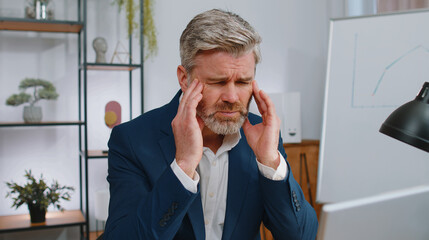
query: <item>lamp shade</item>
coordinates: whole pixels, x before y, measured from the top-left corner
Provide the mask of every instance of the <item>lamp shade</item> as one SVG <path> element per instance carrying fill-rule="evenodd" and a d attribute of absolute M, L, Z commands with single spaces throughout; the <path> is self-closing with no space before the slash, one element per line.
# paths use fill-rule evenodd
<path fill-rule="evenodd" d="M 382 125 L 379 131 L 387 135 L 423 150 L 429 153 L 429 82 L 425 82 L 417 97 L 413 100 L 401 106 L 393 112 L 389 116 Z"/>

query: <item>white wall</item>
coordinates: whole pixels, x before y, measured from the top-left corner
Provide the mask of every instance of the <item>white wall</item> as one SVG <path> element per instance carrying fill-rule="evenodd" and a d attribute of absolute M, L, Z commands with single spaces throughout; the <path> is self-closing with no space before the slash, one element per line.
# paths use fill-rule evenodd
<path fill-rule="evenodd" d="M 215 8 L 226 9 L 237 13 L 252 24 L 263 38 L 261 46 L 262 54 L 262 62 L 257 68 L 256 77 L 261 88 L 270 93 L 300 91 L 302 98 L 302 130 L 303 138 L 312 139 L 319 139 L 322 113 L 322 90 L 324 85 L 328 26 L 328 7 L 327 0 L 319 1 L 293 1 L 275 0 L 271 1 L 245 0 L 228 1 L 224 0 L 213 0 L 201 2 L 196 0 L 188 0 L 186 1 L 157 1 L 155 8 L 155 21 L 158 32 L 159 50 L 159 56 L 145 63 L 145 109 L 149 110 L 168 102 L 179 88 L 176 76 L 176 67 L 180 64 L 179 51 L 179 42 L 180 34 L 194 15 L 208 9 Z"/>
<path fill-rule="evenodd" d="M 191 18 L 198 13 L 213 8 L 220 8 L 234 11 L 250 22 L 259 32 L 263 38 L 262 49 L 262 61 L 257 70 L 257 79 L 261 88 L 269 92 L 277 92 L 300 91 L 301 95 L 303 138 L 319 139 L 322 113 L 322 94 L 324 88 L 329 17 L 341 17 L 343 13 L 343 0 L 320 0 L 316 1 L 282 0 L 263 1 L 253 0 L 209 0 L 205 1 L 191 0 L 164 0 L 155 2 L 154 9 L 155 23 L 157 28 L 159 49 L 158 56 L 145 62 L 145 107 L 146 111 L 168 103 L 179 88 L 176 76 L 176 69 L 179 62 L 179 36 Z M 59 34 L 8 32 L 0 31 L 0 121 L 21 121 L 22 107 L 5 106 L 4 102 L 9 95 L 17 91 L 18 82 L 25 77 L 39 77 L 52 81 L 61 95 L 57 101 L 41 101 L 45 120 L 77 120 L 77 36 L 70 34 Z M 11 200 L 3 197 L 6 193 L 5 181 L 15 180 L 22 183 L 24 170 L 30 168 L 38 175 L 43 172 L 47 179 L 58 179 L 60 183 L 78 187 L 77 127 L 61 127 L 55 128 L 45 127 L 43 128 L 0 128 L 0 215 L 27 213 L 25 206 L 15 210 L 10 208 Z M 94 149 L 105 149 L 110 131 L 104 124 L 104 105 L 111 100 L 119 101 L 122 106 L 122 119 L 127 120 L 129 116 L 127 74 L 112 72 L 89 72 L 88 90 L 89 94 L 88 112 L 89 122 L 89 148 Z M 107 60 L 110 60 L 117 42 L 121 41 L 126 45 L 124 16 L 119 14 L 109 1 L 88 0 L 88 59 L 91 63 L 95 57 L 91 41 L 98 36 L 106 37 L 108 44 Z M 95 229 L 93 213 L 93 194 L 95 190 L 106 188 L 108 184 L 105 180 L 107 169 L 107 160 L 91 160 L 89 166 L 91 220 L 91 229 Z M 59 1 L 55 1 L 56 19 L 75 19 L 75 1 L 66 0 L 64 5 Z M 23 16 L 24 1 L 0 0 L 0 14 L 7 12 Z M 77 190 L 71 202 L 63 202 L 66 209 L 79 209 L 79 195 Z M 2 235 L 0 239 L 30 238 L 31 234 L 24 235 Z M 140 104 L 137 97 L 134 101 L 133 116 L 137 115 Z M 139 86 L 136 81 L 134 95 L 139 93 Z M 136 79 L 140 73 L 136 71 L 133 75 Z"/>

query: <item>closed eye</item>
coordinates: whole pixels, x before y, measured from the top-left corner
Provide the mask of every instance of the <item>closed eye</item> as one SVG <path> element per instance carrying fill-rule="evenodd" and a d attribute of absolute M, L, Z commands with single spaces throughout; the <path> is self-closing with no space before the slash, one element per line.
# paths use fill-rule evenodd
<path fill-rule="evenodd" d="M 247 85 L 251 83 L 251 81 L 239 81 L 238 84 L 243 85 Z"/>

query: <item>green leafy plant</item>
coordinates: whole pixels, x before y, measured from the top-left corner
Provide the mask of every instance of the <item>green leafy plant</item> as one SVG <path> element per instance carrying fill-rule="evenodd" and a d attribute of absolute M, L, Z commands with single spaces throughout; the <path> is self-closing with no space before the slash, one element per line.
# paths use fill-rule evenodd
<path fill-rule="evenodd" d="M 143 31 L 144 45 L 146 52 L 145 59 L 156 55 L 158 50 L 157 44 L 157 40 L 156 29 L 154 24 L 153 15 L 153 0 L 143 0 Z M 113 4 L 118 5 L 119 11 L 125 8 L 128 27 L 128 35 L 131 37 L 135 29 L 139 28 L 139 24 L 135 17 L 139 14 L 135 14 L 140 10 L 139 4 L 137 4 L 132 0 L 113 0 Z"/>
<path fill-rule="evenodd" d="M 6 195 L 6 198 L 10 196 L 13 200 L 12 207 L 18 208 L 24 204 L 30 205 L 37 206 L 41 209 L 47 210 L 48 206 L 51 204 L 59 210 L 63 211 L 64 210 L 59 203 L 60 200 L 64 200 L 69 201 L 71 197 L 70 196 L 70 191 L 74 191 L 74 188 L 69 186 L 61 186 L 58 182 L 54 180 L 50 187 L 48 186 L 43 178 L 43 174 L 41 174 L 39 181 L 32 175 L 31 170 L 26 170 L 24 175 L 27 179 L 27 183 L 22 186 L 12 181 L 10 182 L 6 182 L 6 184 L 10 190 Z"/>
<path fill-rule="evenodd" d="M 53 84 L 45 80 L 29 78 L 24 78 L 26 79 L 22 80 L 19 86 L 21 93 L 17 94 L 14 94 L 7 99 L 6 102 L 7 105 L 16 106 L 29 102 L 30 106 L 34 106 L 35 103 L 42 99 L 50 100 L 54 100 L 58 98 L 58 94 Z M 33 88 L 33 93 L 32 95 L 25 93 L 25 90 L 29 88 Z"/>

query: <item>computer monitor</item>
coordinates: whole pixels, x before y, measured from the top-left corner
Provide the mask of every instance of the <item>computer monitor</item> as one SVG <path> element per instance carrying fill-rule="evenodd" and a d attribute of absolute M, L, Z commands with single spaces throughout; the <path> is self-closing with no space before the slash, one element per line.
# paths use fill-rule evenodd
<path fill-rule="evenodd" d="M 323 205 L 320 221 L 320 223 L 317 240 L 377 240 L 429 240 L 429 186 L 425 185 L 382 194 L 375 196 L 342 202 Z"/>

